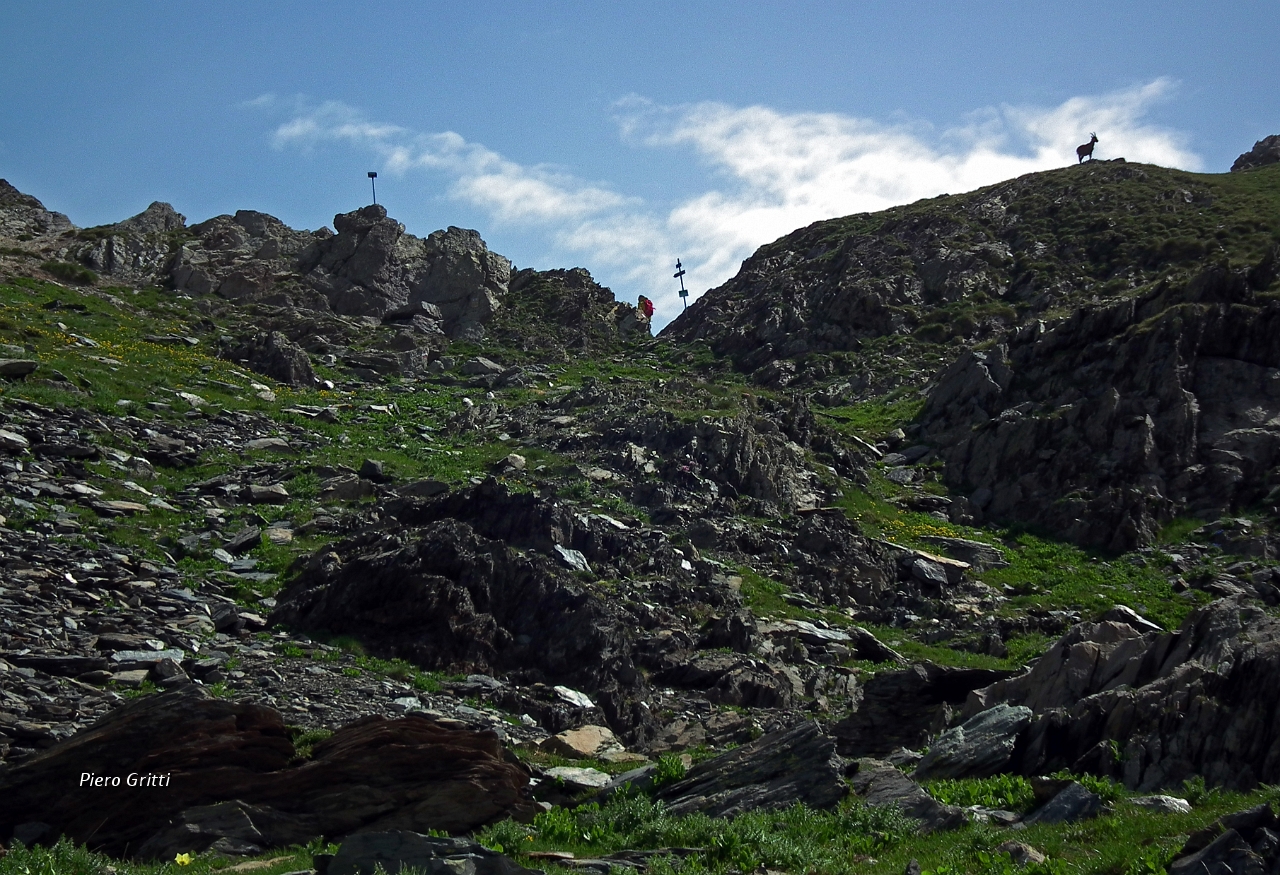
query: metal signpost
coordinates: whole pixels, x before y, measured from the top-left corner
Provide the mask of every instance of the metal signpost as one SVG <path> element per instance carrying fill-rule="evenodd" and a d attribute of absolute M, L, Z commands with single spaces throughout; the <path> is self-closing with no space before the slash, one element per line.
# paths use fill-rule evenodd
<path fill-rule="evenodd" d="M 688 291 L 684 286 L 683 278 L 686 272 L 683 268 L 679 258 L 676 265 L 677 271 L 672 277 L 680 279 L 680 287 L 679 295 L 682 300 L 683 308 L 687 310 L 687 303 Z"/>
<path fill-rule="evenodd" d="M 377 204 L 376 197 L 376 183 L 375 181 L 378 175 L 376 171 L 370 171 L 366 174 L 370 180 L 373 193 L 373 204 Z"/>

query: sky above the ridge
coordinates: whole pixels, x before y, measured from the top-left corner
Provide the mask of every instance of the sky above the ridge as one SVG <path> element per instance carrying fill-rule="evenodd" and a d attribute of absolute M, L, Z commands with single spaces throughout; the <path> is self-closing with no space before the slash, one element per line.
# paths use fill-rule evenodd
<path fill-rule="evenodd" d="M 755 248 L 810 222 L 977 187 L 1075 161 L 1075 147 L 1097 131 L 1097 155 L 1217 174 L 1265 135 L 1280 133 L 1280 90 L 1275 84 L 1280 3 L 843 2 L 463 3 L 391 2 L 44 2 L 0 4 L 0 175 L 83 227 L 119 221 L 162 199 L 195 222 L 242 208 L 267 212 L 298 228 L 316 228 L 372 200 L 366 171 L 378 171 L 378 202 L 419 237 L 449 225 L 478 229 L 490 247 L 524 268 L 584 267 L 625 301 L 644 293 L 656 301 L 658 327 L 680 312 L 674 261 L 682 258 L 691 298 L 727 280 Z"/>

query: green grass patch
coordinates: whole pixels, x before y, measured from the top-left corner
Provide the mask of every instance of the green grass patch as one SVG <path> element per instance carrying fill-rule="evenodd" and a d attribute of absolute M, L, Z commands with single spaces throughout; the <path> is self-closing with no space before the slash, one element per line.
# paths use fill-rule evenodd
<path fill-rule="evenodd" d="M 989 808 L 1025 813 L 1031 810 L 1034 805 L 1034 794 L 1030 782 L 1022 776 L 1003 774 L 981 779 L 946 779 L 927 781 L 922 784 L 925 790 L 939 802 L 964 807 L 978 805 Z"/>
<path fill-rule="evenodd" d="M 129 860 L 117 860 L 75 844 L 63 838 L 51 847 L 24 847 L 16 842 L 0 860 L 0 875 L 102 875 L 109 872 L 124 875 L 205 875 L 226 868 L 232 861 L 214 854 L 186 854 L 187 861 L 168 860 L 146 863 Z M 296 847 L 272 851 L 254 858 L 267 864 L 253 870 L 256 875 L 275 875 L 312 866 L 312 851 Z M 329 849 L 316 842 L 316 852 Z"/>
<path fill-rule="evenodd" d="M 1126 605 L 1167 629 L 1176 628 L 1196 604 L 1177 596 L 1160 567 L 1142 566 L 1120 559 L 1110 559 L 1067 544 L 1024 533 L 1011 538 L 1008 544 L 1009 567 L 985 572 L 981 578 L 990 585 L 1011 587 L 1012 593 L 1005 607 L 1023 610 L 1076 609 L 1086 618 L 1100 614 L 1116 604 Z"/>
<path fill-rule="evenodd" d="M 742 580 L 740 591 L 748 607 L 759 617 L 798 619 L 812 618 L 812 612 L 791 604 L 783 599 L 783 594 L 790 591 L 785 585 L 771 578 L 746 567 L 741 567 L 738 572 Z"/>
<path fill-rule="evenodd" d="M 916 391 L 900 390 L 888 395 L 847 406 L 828 408 L 816 411 L 822 420 L 840 433 L 851 434 L 873 442 L 914 420 L 924 406 L 925 398 Z"/>
<path fill-rule="evenodd" d="M 673 816 L 661 804 L 639 794 L 618 794 L 603 806 L 591 803 L 572 810 L 557 808 L 537 815 L 530 826 L 508 821 L 484 828 L 477 836 L 485 846 L 521 855 L 536 850 L 570 850 L 581 856 L 596 856 L 620 850 L 674 847 L 702 849 L 683 859 L 659 860 L 649 871 L 697 873 L 751 872 L 761 866 L 792 872 L 833 873 L 850 871 L 857 862 L 909 834 L 912 824 L 893 808 L 876 809 L 849 802 L 832 812 L 819 812 L 798 805 L 776 813 L 748 812 L 730 820 L 701 815 Z"/>

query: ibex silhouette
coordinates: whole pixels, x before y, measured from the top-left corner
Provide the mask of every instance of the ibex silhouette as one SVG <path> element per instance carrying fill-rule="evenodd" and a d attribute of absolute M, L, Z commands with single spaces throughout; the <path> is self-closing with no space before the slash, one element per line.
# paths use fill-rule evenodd
<path fill-rule="evenodd" d="M 1086 156 L 1092 160 L 1094 147 L 1098 140 L 1096 133 L 1091 133 L 1091 138 L 1089 142 L 1077 147 L 1078 163 L 1082 163 Z"/>

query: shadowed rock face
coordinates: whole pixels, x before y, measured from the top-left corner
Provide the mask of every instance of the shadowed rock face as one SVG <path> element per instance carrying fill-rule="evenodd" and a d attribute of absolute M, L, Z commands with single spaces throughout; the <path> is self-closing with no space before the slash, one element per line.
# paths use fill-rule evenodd
<path fill-rule="evenodd" d="M 974 692 L 965 712 L 971 714 L 1000 702 L 1029 707 L 1035 713 L 1012 766 L 1023 775 L 1046 774 L 1062 768 L 1121 777 L 1127 786 L 1145 791 L 1179 786 L 1182 781 L 1199 773 L 1211 784 L 1245 792 L 1280 779 L 1280 704 L 1273 693 L 1280 681 L 1280 622 L 1261 609 L 1222 599 L 1190 615 L 1178 632 L 1145 632 L 1121 622 L 1083 623 L 1072 628 L 1028 673 Z"/>
<path fill-rule="evenodd" d="M 1280 162 L 1280 135 L 1271 135 L 1257 142 L 1251 150 L 1240 155 L 1232 165 L 1231 171 L 1235 172 L 1250 169 Z"/>
<path fill-rule="evenodd" d="M 270 620 L 297 628 L 357 636 L 370 652 L 402 658 L 430 669 L 487 673 L 516 672 L 528 683 L 560 684 L 589 692 L 616 729 L 643 734 L 649 713 L 637 703 L 645 684 L 630 655 L 635 625 L 617 606 L 580 585 L 555 549 L 575 551 L 599 573 L 610 567 L 641 567 L 657 556 L 656 568 L 679 569 L 675 554 L 667 556 L 639 537 L 588 521 L 562 507 L 530 495 L 510 495 L 493 484 L 429 501 L 407 500 L 388 508 L 398 525 L 395 531 L 372 530 L 314 555 L 300 576 L 280 594 Z"/>
<path fill-rule="evenodd" d="M 510 278 L 510 261 L 489 251 L 477 232 L 452 227 L 432 234 L 424 240 L 405 233 L 404 226 L 387 216 L 384 207 L 372 205 L 335 217 L 336 236 L 316 241 L 300 254 L 297 265 L 308 285 L 324 294 L 335 312 L 351 315 L 381 315 L 406 304 L 424 302 L 440 308 L 446 333 L 453 337 L 479 338 L 505 292 Z"/>
<path fill-rule="evenodd" d="M 49 836 L 60 834 L 115 855 L 170 856 L 174 849 L 201 851 L 222 839 L 243 853 L 306 841 L 320 834 L 333 839 L 362 828 L 465 831 L 527 809 L 522 793 L 528 774 L 506 760 L 494 733 L 446 729 L 418 716 L 392 720 L 373 716 L 344 727 L 316 746 L 311 760 L 293 764 L 295 752 L 280 713 L 262 706 L 220 701 L 190 687 L 185 691 L 146 697 L 112 712 L 98 723 L 9 771 L 0 782 L 0 835 L 7 840 L 20 825 L 35 819 L 49 825 Z M 92 786 L 92 776 L 120 777 L 120 786 Z M 139 786 L 127 786 L 130 774 L 163 776 Z"/>
<path fill-rule="evenodd" d="M 1028 326 L 1003 345 L 964 354 L 943 373 L 920 416 L 926 440 L 940 448 L 948 484 L 971 494 L 985 516 L 998 520 L 1015 519 L 1053 531 L 1079 543 L 1121 551 L 1151 542 L 1162 523 L 1185 512 L 1211 518 L 1261 500 L 1274 483 L 1268 478 L 1280 460 L 1280 305 L 1254 300 L 1256 278 L 1214 267 L 1181 288 L 1161 288 L 1150 295 L 1106 307 L 1082 309 L 1053 327 Z"/>
<path fill-rule="evenodd" d="M 833 726 L 832 733 L 838 740 L 841 754 L 855 757 L 884 756 L 901 747 L 917 748 L 946 727 L 954 711 L 959 709 L 974 689 L 991 684 L 1013 673 L 1004 671 L 947 667 L 924 663 L 898 671 L 877 673 L 863 688 L 862 701 L 856 711 Z"/>

